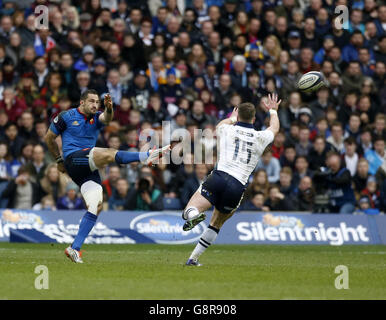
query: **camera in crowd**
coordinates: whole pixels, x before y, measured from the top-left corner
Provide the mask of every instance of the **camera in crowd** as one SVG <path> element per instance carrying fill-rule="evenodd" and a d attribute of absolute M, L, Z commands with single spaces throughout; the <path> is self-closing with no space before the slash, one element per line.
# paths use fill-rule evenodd
<path fill-rule="evenodd" d="M 147 192 L 150 193 L 150 184 L 149 180 L 145 178 L 141 178 L 138 183 L 138 191 L 139 193 L 143 193 Z"/>
<path fill-rule="evenodd" d="M 329 197 L 327 185 L 327 179 L 326 179 L 331 173 L 331 169 L 325 167 L 321 167 L 315 174 L 319 179 L 317 179 L 317 183 L 314 183 L 315 189 L 314 207 L 313 212 L 316 213 L 328 213 L 329 211 Z"/>

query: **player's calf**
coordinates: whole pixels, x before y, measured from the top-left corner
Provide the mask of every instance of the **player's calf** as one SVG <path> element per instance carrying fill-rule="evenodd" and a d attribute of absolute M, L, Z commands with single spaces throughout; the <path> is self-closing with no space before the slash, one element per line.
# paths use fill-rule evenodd
<path fill-rule="evenodd" d="M 215 227 L 211 225 L 209 225 L 200 238 L 198 243 L 193 251 L 186 264 L 187 265 L 195 266 L 199 266 L 200 264 L 198 261 L 198 259 L 201 255 L 215 240 L 220 230 Z"/>
<path fill-rule="evenodd" d="M 94 181 L 90 180 L 82 184 L 81 188 L 81 192 L 85 202 L 88 210 L 83 217 L 80 223 L 78 233 L 73 242 L 70 248 L 76 251 L 79 253 L 80 249 L 88 235 L 94 226 L 97 220 L 97 216 L 101 209 L 101 205 L 103 201 L 103 191 L 102 186 Z M 73 250 L 67 250 L 72 254 L 65 254 L 71 258 L 73 258 L 75 254 Z"/>

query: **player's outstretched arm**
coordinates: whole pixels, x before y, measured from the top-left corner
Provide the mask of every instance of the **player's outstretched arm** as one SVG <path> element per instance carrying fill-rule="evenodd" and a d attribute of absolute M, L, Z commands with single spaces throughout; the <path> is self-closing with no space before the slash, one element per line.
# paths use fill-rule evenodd
<path fill-rule="evenodd" d="M 224 124 L 228 124 L 229 125 L 233 124 L 237 122 L 238 112 L 238 107 L 234 107 L 233 111 L 230 117 L 219 122 L 216 127 L 217 128 Z"/>
<path fill-rule="evenodd" d="M 114 114 L 113 109 L 113 105 L 110 94 L 108 93 L 104 96 L 104 100 L 105 110 L 101 115 L 100 113 L 99 119 L 102 123 L 107 124 L 111 121 L 112 121 Z"/>
<path fill-rule="evenodd" d="M 278 101 L 278 97 L 277 94 L 269 94 L 268 96 L 268 100 L 267 102 L 263 101 L 263 104 L 267 110 L 268 111 L 270 112 L 270 124 L 267 130 L 271 130 L 274 134 L 275 135 L 279 132 L 280 126 L 280 124 L 277 112 L 279 105 L 281 102 L 281 100 Z"/>
<path fill-rule="evenodd" d="M 63 173 L 65 172 L 64 163 L 63 159 L 60 153 L 58 145 L 56 141 L 56 138 L 58 135 L 54 133 L 51 129 L 48 129 L 44 139 L 46 143 L 48 149 L 55 159 L 58 165 L 58 170 Z"/>

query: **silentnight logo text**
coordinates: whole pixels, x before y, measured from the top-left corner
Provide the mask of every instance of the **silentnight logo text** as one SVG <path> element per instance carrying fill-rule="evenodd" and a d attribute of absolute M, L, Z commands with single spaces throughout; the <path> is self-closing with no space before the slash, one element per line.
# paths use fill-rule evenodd
<path fill-rule="evenodd" d="M 293 242 L 328 242 L 330 245 L 339 246 L 347 242 L 360 242 L 367 243 L 371 240 L 367 235 L 367 228 L 361 225 L 357 225 L 355 228 L 347 226 L 345 222 L 341 222 L 338 227 L 325 227 L 323 223 L 318 223 L 318 225 L 313 227 L 294 228 L 288 227 L 273 227 L 271 226 L 267 227 L 261 222 L 239 222 L 236 226 L 237 231 L 241 234 L 238 237 L 240 241 L 252 241 Z"/>

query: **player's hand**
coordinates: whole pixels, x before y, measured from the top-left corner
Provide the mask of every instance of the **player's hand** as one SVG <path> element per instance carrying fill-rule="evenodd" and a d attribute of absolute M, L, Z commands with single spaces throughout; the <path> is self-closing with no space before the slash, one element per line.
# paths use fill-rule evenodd
<path fill-rule="evenodd" d="M 231 117 L 236 117 L 237 119 L 238 115 L 238 108 L 239 107 L 235 106 L 232 112 Z"/>
<path fill-rule="evenodd" d="M 62 173 L 65 173 L 66 172 L 65 167 L 63 162 L 59 162 L 57 166 L 58 170 Z"/>
<path fill-rule="evenodd" d="M 112 111 L 113 107 L 113 105 L 111 97 L 109 93 L 107 93 L 104 97 L 104 105 L 106 109 L 107 110 L 108 110 Z"/>
<path fill-rule="evenodd" d="M 266 103 L 264 100 L 262 101 L 264 106 L 268 112 L 270 109 L 277 110 L 278 110 L 279 105 L 281 102 L 281 100 L 278 101 L 278 95 L 276 94 L 269 94 L 267 99 L 269 100 Z"/>

